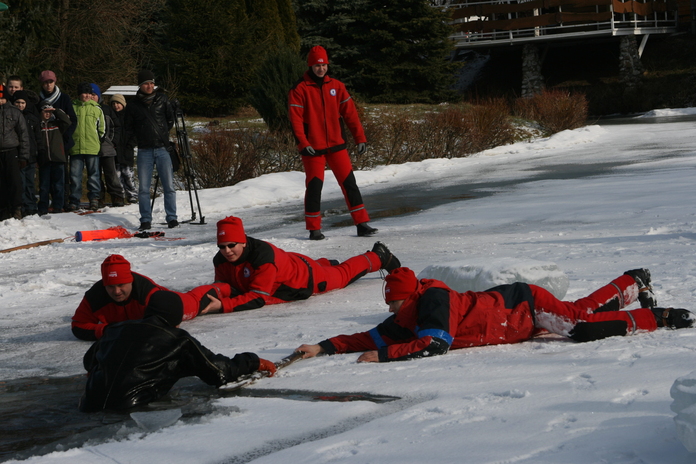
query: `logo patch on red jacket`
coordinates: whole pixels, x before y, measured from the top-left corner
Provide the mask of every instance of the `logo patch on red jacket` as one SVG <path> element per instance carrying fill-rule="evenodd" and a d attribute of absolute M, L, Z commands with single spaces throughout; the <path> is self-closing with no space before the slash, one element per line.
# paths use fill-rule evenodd
<path fill-rule="evenodd" d="M 330 95 L 335 97 L 337 94 L 337 93 L 336 89 L 330 89 Z"/>
<path fill-rule="evenodd" d="M 248 267 L 244 267 L 243 274 L 245 278 L 249 278 L 251 274 L 251 272 L 249 268 Z"/>

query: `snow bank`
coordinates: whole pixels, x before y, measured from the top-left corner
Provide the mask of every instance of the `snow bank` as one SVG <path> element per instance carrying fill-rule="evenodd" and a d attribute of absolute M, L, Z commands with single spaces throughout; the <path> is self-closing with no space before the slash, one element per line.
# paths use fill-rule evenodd
<path fill-rule="evenodd" d="M 674 401 L 670 406 L 671 410 L 677 414 L 674 420 L 677 430 L 677 434 L 679 439 L 690 453 L 696 452 L 696 370 L 687 375 L 676 379 L 670 390 L 670 394 Z"/>
<path fill-rule="evenodd" d="M 427 266 L 418 276 L 419 279 L 426 278 L 441 280 L 453 289 L 459 292 L 472 291 L 484 291 L 495 286 L 517 282 L 523 282 L 543 287 L 559 299 L 563 299 L 569 287 L 569 279 L 561 269 L 554 263 L 531 260 L 504 258 L 489 259 L 481 258 Z"/>

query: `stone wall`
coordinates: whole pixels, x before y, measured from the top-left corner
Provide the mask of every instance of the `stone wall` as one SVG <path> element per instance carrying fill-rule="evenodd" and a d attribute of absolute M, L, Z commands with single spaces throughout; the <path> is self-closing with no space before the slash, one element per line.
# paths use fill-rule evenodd
<path fill-rule="evenodd" d="M 541 72 L 542 65 L 537 46 L 527 44 L 523 46 L 522 57 L 522 74 L 521 97 L 530 97 L 539 94 L 543 91 L 545 86 L 543 76 Z"/>
<path fill-rule="evenodd" d="M 639 88 L 642 82 L 642 77 L 644 69 L 639 57 L 638 52 L 637 40 L 635 35 L 622 36 L 620 40 L 619 71 L 620 69 L 620 81 L 624 84 L 626 91 L 633 91 Z"/>

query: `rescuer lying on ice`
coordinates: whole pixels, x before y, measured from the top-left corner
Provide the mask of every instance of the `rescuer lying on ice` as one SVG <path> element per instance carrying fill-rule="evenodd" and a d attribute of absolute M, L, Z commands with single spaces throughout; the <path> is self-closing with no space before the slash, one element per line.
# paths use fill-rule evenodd
<path fill-rule="evenodd" d="M 456 292 L 440 281 L 428 279 L 418 280 L 409 268 L 397 268 L 386 277 L 385 300 L 394 315 L 370 331 L 333 337 L 314 345 L 302 345 L 295 350 L 305 352 L 304 359 L 322 353 L 330 354 L 354 352 L 365 352 L 358 358 L 358 362 L 386 362 L 444 354 L 450 349 L 487 345 L 518 343 L 529 339 L 544 330 L 565 336 L 579 342 L 585 342 L 613 336 L 653 331 L 659 327 L 688 328 L 694 325 L 694 315 L 685 309 L 657 308 L 651 285 L 650 274 L 647 269 L 631 270 L 588 296 L 573 302 L 560 301 L 542 287 L 519 282 L 495 287 L 484 292 Z M 619 310 L 639 300 L 643 308 L 627 311 Z"/>
<path fill-rule="evenodd" d="M 94 284 L 85 294 L 72 319 L 72 331 L 76 338 L 88 341 L 99 340 L 108 324 L 130 320 L 141 319 L 150 298 L 154 292 L 167 289 L 143 275 L 131 271 L 130 263 L 121 255 L 109 255 L 101 265 L 102 279 Z M 209 296 L 214 295 L 220 298 L 230 295 L 230 286 L 220 282 L 219 284 L 199 286 L 185 293 L 173 292 L 182 300 L 184 311 L 183 320 L 193 319 L 210 303 Z"/>
<path fill-rule="evenodd" d="M 343 288 L 368 273 L 383 269 L 388 272 L 400 266 L 399 261 L 382 242 L 375 242 L 372 250 L 350 258 L 342 263 L 324 258 L 315 260 L 299 253 L 287 252 L 267 242 L 246 236 L 241 218 L 231 216 L 217 222 L 217 244 L 219 251 L 214 258 L 215 281 L 229 284 L 232 288 L 232 296 L 220 299 L 210 296 L 211 304 L 200 313 L 229 312 L 256 309 L 266 305 L 306 299 L 315 294 Z"/>
<path fill-rule="evenodd" d="M 108 325 L 102 336 L 85 354 L 83 364 L 88 373 L 85 392 L 80 401 L 79 409 L 84 412 L 112 409 L 121 410 L 155 401 L 164 396 L 179 379 L 190 376 L 196 376 L 209 385 L 220 386 L 235 380 L 240 376 L 252 373 L 258 370 L 275 373 L 276 367 L 272 362 L 259 358 L 255 353 L 242 353 L 230 358 L 220 354 L 215 354 L 203 346 L 186 331 L 178 328 L 184 313 L 183 302 L 173 291 L 155 291 L 150 298 L 142 320 L 132 320 Z"/>

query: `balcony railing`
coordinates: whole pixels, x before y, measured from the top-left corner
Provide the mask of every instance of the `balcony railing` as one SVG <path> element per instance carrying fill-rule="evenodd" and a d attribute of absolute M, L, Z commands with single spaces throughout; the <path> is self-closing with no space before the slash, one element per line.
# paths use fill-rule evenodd
<path fill-rule="evenodd" d="M 495 42 L 520 42 L 547 41 L 582 36 L 667 33 L 676 31 L 678 15 L 676 0 L 622 1 L 618 0 L 496 0 L 494 1 L 470 1 L 451 3 L 445 7 L 453 10 L 453 23 L 457 32 L 452 36 L 458 47 L 465 47 L 491 45 Z"/>

